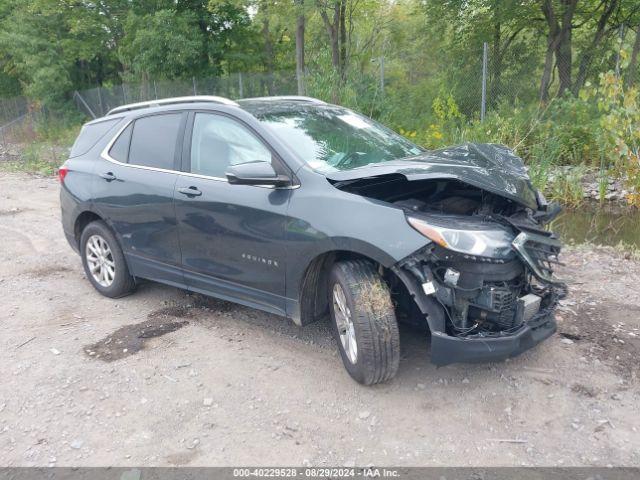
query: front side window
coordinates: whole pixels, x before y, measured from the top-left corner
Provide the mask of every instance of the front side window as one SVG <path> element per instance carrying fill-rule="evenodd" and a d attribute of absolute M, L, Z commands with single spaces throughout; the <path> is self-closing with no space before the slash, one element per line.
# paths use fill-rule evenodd
<path fill-rule="evenodd" d="M 170 170 L 174 170 L 174 157 L 182 114 L 178 113 L 171 113 L 139 118 L 134 122 L 128 157 L 130 164 L 153 167 Z"/>
<path fill-rule="evenodd" d="M 222 115 L 203 113 L 196 113 L 194 120 L 190 157 L 191 163 L 191 173 L 199 174 L 219 178 L 224 178 L 229 166 L 256 161 L 271 162 L 272 158 L 270 150 L 247 128 L 238 122 Z"/>
<path fill-rule="evenodd" d="M 414 156 L 422 152 L 421 148 L 380 124 L 368 118 L 346 109 L 332 106 L 313 107 L 297 106 L 294 108 L 284 109 L 280 111 L 255 111 L 254 115 L 294 150 L 312 168 L 323 173 L 352 169 L 373 163 L 379 163 Z"/>

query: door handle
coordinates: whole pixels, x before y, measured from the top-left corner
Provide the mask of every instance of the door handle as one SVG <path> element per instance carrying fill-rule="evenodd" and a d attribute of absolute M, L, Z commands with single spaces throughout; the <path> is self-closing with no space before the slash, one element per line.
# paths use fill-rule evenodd
<path fill-rule="evenodd" d="M 192 187 L 188 187 L 178 188 L 178 192 L 182 194 L 186 195 L 190 197 L 193 197 L 202 195 L 202 193 L 197 187 L 191 186 Z"/>
<path fill-rule="evenodd" d="M 108 172 L 100 174 L 100 177 L 108 182 L 110 182 L 117 179 L 117 177 L 111 172 Z"/>

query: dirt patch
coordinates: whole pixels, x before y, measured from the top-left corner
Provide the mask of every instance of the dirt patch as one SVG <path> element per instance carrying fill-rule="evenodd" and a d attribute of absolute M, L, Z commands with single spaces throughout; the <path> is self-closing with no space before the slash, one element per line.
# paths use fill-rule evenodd
<path fill-rule="evenodd" d="M 155 310 L 148 315 L 148 319 L 152 320 L 155 319 L 164 319 L 173 317 L 176 318 L 194 318 L 193 306 L 189 305 L 173 305 L 165 307 Z"/>
<path fill-rule="evenodd" d="M 24 274 L 29 276 L 36 277 L 47 277 L 52 275 L 56 275 L 67 272 L 71 271 L 71 268 L 61 265 L 48 265 L 46 266 L 39 267 L 25 271 Z"/>
<path fill-rule="evenodd" d="M 135 354 L 144 348 L 146 340 L 173 332 L 188 324 L 187 320 L 176 321 L 177 318 L 193 318 L 193 313 L 188 306 L 181 306 L 177 305 L 165 307 L 150 313 L 147 321 L 122 327 L 96 343 L 84 347 L 85 353 L 92 358 L 99 359 L 106 362 L 111 362 Z"/>
<path fill-rule="evenodd" d="M 197 451 L 194 449 L 186 452 L 181 452 L 167 455 L 166 460 L 170 465 L 179 466 L 187 465 L 191 463 L 197 455 Z"/>
<path fill-rule="evenodd" d="M 238 310 L 242 308 L 240 305 L 199 294 L 189 294 L 191 301 L 191 307 L 199 309 L 207 312 L 216 313 L 230 313 Z"/>
<path fill-rule="evenodd" d="M 575 383 L 577 384 L 572 385 L 571 389 L 573 392 L 585 397 L 591 398 L 596 397 L 598 393 L 597 389 L 591 387 L 580 383 Z"/>
<path fill-rule="evenodd" d="M 637 360 L 640 355 L 640 333 L 635 325 L 640 317 L 640 309 L 626 305 L 606 305 L 585 303 L 575 307 L 575 315 L 578 321 L 571 325 L 566 326 L 558 333 L 564 338 L 574 342 L 584 348 L 588 357 L 611 364 L 624 378 L 636 380 L 640 371 L 640 365 Z M 608 324 L 607 319 L 614 319 L 613 324 Z"/>
<path fill-rule="evenodd" d="M 559 332 L 559 335 L 564 338 L 574 341 L 582 340 L 580 339 L 583 338 L 579 335 L 567 332 Z"/>
<path fill-rule="evenodd" d="M 0 217 L 15 216 L 21 213 L 23 213 L 28 211 L 31 209 L 13 207 L 15 208 L 5 209 L 1 209 L 0 212 Z"/>
<path fill-rule="evenodd" d="M 639 274 L 637 262 L 632 261 L 626 253 L 610 247 L 576 247 L 567 249 L 562 259 L 566 262 L 562 274 L 568 280 L 570 294 L 568 298 L 561 300 L 558 308 L 559 334 L 568 348 L 575 346 L 579 348 L 583 357 L 593 363 L 596 368 L 602 362 L 614 368 L 621 377 L 627 380 L 636 381 L 640 372 L 640 365 L 637 361 L 640 354 L 640 307 L 635 300 L 638 296 L 636 287 Z"/>

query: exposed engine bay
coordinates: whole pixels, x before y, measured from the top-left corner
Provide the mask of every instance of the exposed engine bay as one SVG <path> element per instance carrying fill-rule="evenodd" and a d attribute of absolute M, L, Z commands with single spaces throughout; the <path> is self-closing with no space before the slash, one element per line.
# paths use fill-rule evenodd
<path fill-rule="evenodd" d="M 403 175 L 393 174 L 345 181 L 334 184 L 340 189 L 401 208 L 411 226 L 432 241 L 424 248 L 400 262 L 394 272 L 406 283 L 415 283 L 404 295 L 410 295 L 427 315 L 431 329 L 459 338 L 483 338 L 509 335 L 521 329 L 525 324 L 532 328 L 549 320 L 558 301 L 566 292 L 566 286 L 553 275 L 554 267 L 559 263 L 560 241 L 544 227 L 561 211 L 557 205 L 548 205 L 542 196 L 538 193 L 538 208 L 534 209 L 519 202 L 454 179 L 409 180 Z M 410 298 L 398 298 L 397 303 L 405 305 Z M 439 306 L 444 313 L 439 320 Z"/>
<path fill-rule="evenodd" d="M 402 174 L 347 181 L 335 184 L 340 189 L 366 197 L 391 203 L 409 211 L 420 212 L 427 212 L 456 215 L 480 215 L 499 214 L 508 216 L 523 210 L 522 206 L 513 201 L 457 180 L 444 179 L 428 180 L 407 180 Z"/>

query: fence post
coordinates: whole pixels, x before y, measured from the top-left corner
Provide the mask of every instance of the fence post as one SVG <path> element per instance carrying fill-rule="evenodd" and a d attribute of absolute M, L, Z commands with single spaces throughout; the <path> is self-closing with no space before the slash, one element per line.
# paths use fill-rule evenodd
<path fill-rule="evenodd" d="M 93 111 L 85 101 L 76 89 L 74 93 L 75 98 L 77 98 L 84 106 L 90 114 L 94 120 L 97 118 L 94 112 Z"/>
<path fill-rule="evenodd" d="M 481 109 L 481 122 L 484 121 L 486 112 L 486 91 L 487 75 L 488 53 L 488 46 L 487 42 L 483 42 L 483 52 L 482 75 L 482 86 Z"/>
<path fill-rule="evenodd" d="M 384 97 L 385 79 L 385 73 L 384 56 L 380 56 L 379 60 L 380 66 L 380 85 L 381 97 Z"/>
<path fill-rule="evenodd" d="M 620 41 L 616 56 L 615 74 L 616 78 L 620 78 L 620 63 L 621 51 L 623 46 L 625 31 L 625 27 L 624 23 L 622 23 L 619 28 L 619 41 Z"/>
<path fill-rule="evenodd" d="M 192 77 L 193 84 L 193 88 L 194 96 L 197 95 L 197 94 L 196 82 L 195 77 Z"/>
<path fill-rule="evenodd" d="M 156 101 L 158 99 L 157 88 L 155 79 L 153 80 L 154 92 L 155 97 Z"/>
<path fill-rule="evenodd" d="M 126 94 L 125 85 L 123 82 L 121 86 L 122 87 L 123 97 L 123 104 L 125 104 L 127 103 Z"/>
<path fill-rule="evenodd" d="M 243 88 L 242 73 L 238 71 L 239 92 L 239 98 L 243 98 L 244 96 L 243 92 Z"/>
<path fill-rule="evenodd" d="M 101 88 L 98 84 L 98 86 L 97 90 L 99 103 L 100 111 L 101 115 L 104 116 L 105 114 L 102 96 L 101 92 Z"/>

